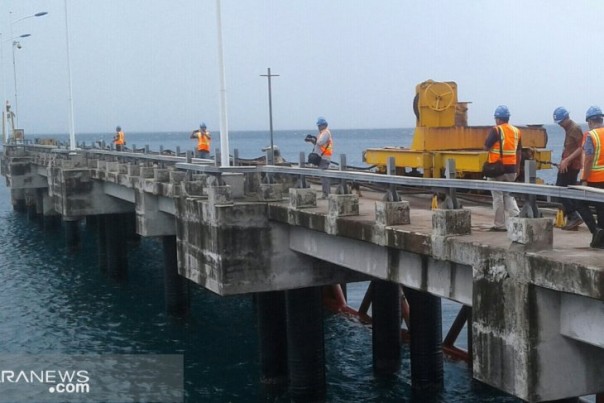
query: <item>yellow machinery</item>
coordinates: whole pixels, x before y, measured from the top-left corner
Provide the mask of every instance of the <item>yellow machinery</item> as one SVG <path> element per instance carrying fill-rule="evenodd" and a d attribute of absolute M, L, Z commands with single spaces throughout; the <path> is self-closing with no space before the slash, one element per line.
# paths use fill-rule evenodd
<path fill-rule="evenodd" d="M 413 105 L 417 120 L 413 141 L 410 148 L 370 148 L 364 151 L 363 159 L 367 164 L 376 165 L 379 171 L 385 172 L 388 158 L 394 157 L 397 174 L 438 178 L 444 176 L 444 167 L 447 159 L 454 159 L 458 178 L 482 178 L 482 167 L 487 158 L 487 152 L 482 149 L 488 133 L 492 126 L 467 126 L 467 102 L 457 102 L 457 86 L 455 82 L 437 82 L 429 80 L 416 85 L 416 94 Z M 547 131 L 540 125 L 530 125 L 528 126 L 517 126 L 521 131 L 523 151 L 523 157 L 536 160 L 538 169 L 551 169 L 551 150 L 545 149 L 547 142 Z"/>

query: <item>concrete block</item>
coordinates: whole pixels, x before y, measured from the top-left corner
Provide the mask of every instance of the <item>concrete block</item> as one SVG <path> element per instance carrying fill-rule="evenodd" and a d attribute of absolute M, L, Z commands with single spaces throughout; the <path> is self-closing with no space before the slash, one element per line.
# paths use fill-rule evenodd
<path fill-rule="evenodd" d="M 283 199 L 282 186 L 279 184 L 261 184 L 258 192 L 258 196 L 259 200 L 264 201 L 280 201 Z"/>
<path fill-rule="evenodd" d="M 138 165 L 132 164 L 128 164 L 127 167 L 127 175 L 132 177 L 136 177 L 140 176 L 140 166 Z"/>
<path fill-rule="evenodd" d="M 508 237 L 512 242 L 523 245 L 525 250 L 545 250 L 552 249 L 553 245 L 553 220 L 550 218 L 526 218 L 514 217 L 509 219 Z"/>
<path fill-rule="evenodd" d="M 392 202 L 385 202 L 379 201 L 375 203 L 375 208 L 376 224 L 382 226 L 388 226 L 410 224 L 410 209 L 408 201 Z"/>
<path fill-rule="evenodd" d="M 441 236 L 452 235 L 466 235 L 471 233 L 471 212 L 466 209 L 437 209 L 433 211 L 432 220 L 432 225 L 433 235 Z"/>
<path fill-rule="evenodd" d="M 359 214 L 359 199 L 358 195 L 346 194 L 341 195 L 339 194 L 330 194 L 328 198 L 328 215 L 337 217 L 344 216 L 354 216 Z"/>
<path fill-rule="evenodd" d="M 107 161 L 103 160 L 97 160 L 97 170 L 107 171 Z"/>
<path fill-rule="evenodd" d="M 147 167 L 141 166 L 140 169 L 140 174 L 141 178 L 150 179 L 150 178 L 154 178 L 154 167 Z"/>
<path fill-rule="evenodd" d="M 207 188 L 208 200 L 210 204 L 215 206 L 222 205 L 229 205 L 233 204 L 231 190 L 230 186 L 212 186 Z"/>
<path fill-rule="evenodd" d="M 205 185 L 205 181 L 185 181 L 184 183 L 183 181 L 184 189 L 184 193 L 189 196 L 203 196 L 207 194 L 205 190 L 206 189 Z"/>
<path fill-rule="evenodd" d="M 119 171 L 118 169 L 119 174 L 127 174 L 128 172 L 128 166 L 129 164 L 120 163 L 119 166 Z"/>
<path fill-rule="evenodd" d="M 170 180 L 169 171 L 166 169 L 154 168 L 153 171 L 153 179 L 159 182 L 167 182 Z"/>
<path fill-rule="evenodd" d="M 121 165 L 117 162 L 107 162 L 106 165 L 106 171 L 108 172 L 115 173 L 119 172 L 119 165 Z"/>
<path fill-rule="evenodd" d="M 169 175 L 170 177 L 170 182 L 181 182 L 185 180 L 186 176 L 186 172 L 182 171 L 170 171 Z"/>
<path fill-rule="evenodd" d="M 90 158 L 89 157 L 87 166 L 90 168 L 92 168 L 96 169 L 98 166 L 98 159 L 92 158 Z M 45 164 L 44 164 L 42 165 L 47 165 Z"/>
<path fill-rule="evenodd" d="M 289 191 L 289 207 L 293 209 L 299 209 L 312 207 L 316 207 L 316 192 L 310 189 L 290 188 Z"/>
<path fill-rule="evenodd" d="M 222 173 L 222 179 L 226 185 L 230 186 L 233 199 L 234 198 L 244 198 L 244 187 L 245 179 L 242 173 Z"/>

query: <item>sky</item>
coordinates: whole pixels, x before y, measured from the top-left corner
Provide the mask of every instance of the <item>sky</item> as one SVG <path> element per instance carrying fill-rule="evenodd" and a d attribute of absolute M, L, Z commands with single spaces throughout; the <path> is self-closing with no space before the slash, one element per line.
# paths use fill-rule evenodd
<path fill-rule="evenodd" d="M 416 85 L 426 80 L 457 82 L 458 100 L 470 102 L 468 114 L 469 125 L 493 124 L 493 110 L 502 103 L 510 107 L 512 124 L 551 124 L 554 107 L 565 105 L 575 120 L 581 123 L 590 104 L 604 106 L 604 85 L 602 41 L 604 34 L 604 2 L 597 0 L 560 1 L 492 0 L 455 1 L 361 0 L 220 0 L 228 126 L 229 130 L 269 130 L 268 84 L 267 68 L 279 76 L 271 79 L 274 130 L 314 130 L 317 116 L 324 116 L 332 128 L 404 128 L 416 125 L 412 105 Z M 75 133 L 113 132 L 117 124 L 127 132 L 166 131 L 190 131 L 204 121 L 212 132 L 220 129 L 217 0 L 1 0 L 0 5 L 0 30 L 2 34 L 1 91 L 15 108 L 14 73 L 17 77 L 18 123 L 28 134 L 68 133 L 69 127 L 69 82 L 66 31 L 68 25 Z M 21 50 L 11 46 L 11 30 L 13 37 L 28 33 L 32 36 L 21 40 Z M 39 18 L 25 18 L 43 10 L 49 14 Z"/>

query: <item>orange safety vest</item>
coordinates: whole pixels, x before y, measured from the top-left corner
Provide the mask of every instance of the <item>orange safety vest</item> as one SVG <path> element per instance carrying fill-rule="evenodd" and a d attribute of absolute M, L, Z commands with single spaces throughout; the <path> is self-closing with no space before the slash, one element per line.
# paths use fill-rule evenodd
<path fill-rule="evenodd" d="M 488 156 L 488 161 L 491 163 L 498 161 L 500 158 L 500 151 L 501 139 L 503 139 L 503 151 L 502 153 L 504 165 L 516 165 L 517 159 L 517 148 L 521 137 L 519 129 L 507 123 L 495 127 L 500 136 L 500 140 L 493 145 L 489 151 Z"/>
<path fill-rule="evenodd" d="M 120 131 L 116 133 L 116 137 L 114 141 L 115 144 L 118 145 L 124 145 L 125 143 L 125 136 L 123 132 L 124 131 Z"/>
<path fill-rule="evenodd" d="M 593 164 L 592 165 L 590 174 L 586 181 L 590 182 L 604 182 L 604 152 L 602 151 L 602 147 L 604 144 L 604 128 L 598 128 L 588 132 L 588 134 L 591 138 L 594 146 Z"/>
<path fill-rule="evenodd" d="M 210 150 L 210 140 L 211 142 L 210 132 L 208 131 L 203 132 L 199 130 L 197 130 L 196 134 L 198 139 L 198 143 L 197 147 L 198 151 L 202 151 L 209 152 Z"/>
<path fill-rule="evenodd" d="M 331 134 L 329 130 L 330 129 L 324 129 L 321 133 L 320 131 L 319 137 L 326 135 L 329 137 L 329 141 L 320 147 L 322 154 L 320 155 L 325 156 L 332 156 L 333 152 L 333 142 Z"/>

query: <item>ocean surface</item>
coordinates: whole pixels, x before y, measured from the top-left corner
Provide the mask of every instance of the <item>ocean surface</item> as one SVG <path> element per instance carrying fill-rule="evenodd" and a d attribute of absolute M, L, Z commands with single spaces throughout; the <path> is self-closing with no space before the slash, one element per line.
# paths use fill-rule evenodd
<path fill-rule="evenodd" d="M 264 393 L 259 384 L 257 333 L 251 296 L 221 297 L 192 284 L 191 314 L 185 319 L 175 319 L 165 315 L 163 296 L 163 264 L 161 243 L 155 239 L 145 239 L 129 245 L 129 269 L 127 281 L 117 283 L 107 278 L 97 266 L 95 233 L 82 224 L 82 246 L 76 253 L 67 248 L 62 229 L 44 230 L 38 222 L 12 210 L 9 190 L 3 183 L 0 187 L 0 354 L 183 354 L 185 361 L 185 402 L 288 402 L 287 394 L 277 396 Z M 417 396 L 411 391 L 409 351 L 408 345 L 402 345 L 403 368 L 393 379 L 380 379 L 373 375 L 371 353 L 371 329 L 343 315 L 324 313 L 328 402 L 520 402 L 514 398 L 472 379 L 469 367 L 461 362 L 445 361 L 445 386 L 439 394 Z M 413 129 L 333 130 L 335 155 L 345 153 L 349 165 L 362 166 L 362 150 L 369 147 L 394 146 L 410 146 Z M 130 133 L 126 131 L 128 146 L 172 149 L 193 150 L 194 142 L 188 138 L 189 133 Z M 270 144 L 269 132 L 230 132 L 230 147 L 238 149 L 241 157 L 251 158 L 263 155 L 261 149 Z M 301 151 L 309 153 L 312 148 L 302 140 L 311 130 L 275 131 L 273 140 L 287 160 L 296 162 Z M 558 126 L 547 126 L 554 162 L 559 160 L 563 133 Z M 358 308 L 364 295 L 367 283 L 348 285 L 349 305 Z M 443 332 L 447 331 L 459 309 L 458 303 L 443 301 Z M 78 142 L 110 141 L 113 133 L 76 135 Z M 555 170 L 539 174 L 549 183 L 555 182 Z M 466 348 L 465 329 L 461 334 L 458 346 Z M 219 147 L 219 133 L 215 130 L 213 148 Z M 29 137 L 51 137 L 66 141 L 67 136 L 39 136 Z"/>

